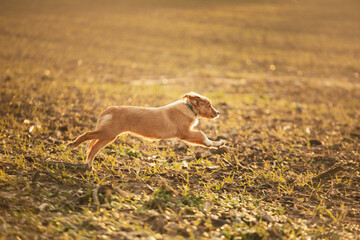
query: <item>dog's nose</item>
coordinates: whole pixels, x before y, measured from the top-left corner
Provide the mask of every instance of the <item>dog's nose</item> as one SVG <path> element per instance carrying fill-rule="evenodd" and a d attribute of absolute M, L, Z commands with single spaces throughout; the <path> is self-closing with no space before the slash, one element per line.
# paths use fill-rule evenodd
<path fill-rule="evenodd" d="M 216 111 L 217 115 L 220 115 L 220 112 L 218 111 Z"/>

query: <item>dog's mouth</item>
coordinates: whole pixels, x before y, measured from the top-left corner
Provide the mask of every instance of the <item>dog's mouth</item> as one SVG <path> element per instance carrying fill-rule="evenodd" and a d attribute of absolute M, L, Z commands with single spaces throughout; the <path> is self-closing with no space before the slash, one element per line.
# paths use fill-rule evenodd
<path fill-rule="evenodd" d="M 210 118 L 215 119 L 219 118 L 220 115 L 218 114 L 213 115 L 212 117 Z"/>
<path fill-rule="evenodd" d="M 200 112 L 199 115 L 205 118 L 211 119 L 215 119 L 219 117 L 220 113 L 215 109 L 212 108 L 210 111 L 203 111 L 205 112 L 199 111 Z"/>
<path fill-rule="evenodd" d="M 215 110 L 217 109 L 212 109 L 212 111 L 210 117 L 210 118 L 214 119 L 218 118 L 220 114 L 219 111 Z"/>
<path fill-rule="evenodd" d="M 220 113 L 216 111 L 216 113 L 212 114 L 211 117 L 212 119 L 216 119 L 219 118 L 220 114 Z"/>
<path fill-rule="evenodd" d="M 215 119 L 219 118 L 219 115 L 217 114 L 213 114 L 209 115 L 200 115 L 204 118 L 211 119 Z"/>

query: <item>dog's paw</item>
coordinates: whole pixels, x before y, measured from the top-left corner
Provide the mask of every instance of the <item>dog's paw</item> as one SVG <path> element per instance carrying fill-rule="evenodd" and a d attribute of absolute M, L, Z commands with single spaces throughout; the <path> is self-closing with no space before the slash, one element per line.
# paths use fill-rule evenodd
<path fill-rule="evenodd" d="M 219 147 L 223 146 L 226 142 L 225 140 L 222 140 L 218 141 L 214 141 L 213 144 L 214 147 Z"/>
<path fill-rule="evenodd" d="M 91 166 L 88 164 L 86 164 L 85 169 L 86 170 L 88 171 L 95 172 L 95 168 L 91 165 Z"/>

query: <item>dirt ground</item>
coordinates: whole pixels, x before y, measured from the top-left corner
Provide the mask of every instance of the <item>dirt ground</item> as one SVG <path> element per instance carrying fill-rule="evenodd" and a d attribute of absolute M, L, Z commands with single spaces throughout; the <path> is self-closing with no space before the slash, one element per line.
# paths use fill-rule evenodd
<path fill-rule="evenodd" d="M 71 1 L 8 1 L 0 1 L 0 239 L 358 239 L 360 232 L 360 148 L 360 18 L 358 1 L 186 1 L 137 0 L 132 2 L 109 0 L 100 2 L 87 0 Z M 98 154 L 95 160 L 95 171 L 84 170 L 86 143 L 75 149 L 68 149 L 67 144 L 81 133 L 93 129 L 100 111 L 111 105 L 161 106 L 177 100 L 192 90 L 210 98 L 222 115 L 216 120 L 201 119 L 197 128 L 203 131 L 212 139 L 225 139 L 226 145 L 218 149 L 210 149 L 186 144 L 177 139 L 153 141 L 130 135 L 122 135 Z"/>

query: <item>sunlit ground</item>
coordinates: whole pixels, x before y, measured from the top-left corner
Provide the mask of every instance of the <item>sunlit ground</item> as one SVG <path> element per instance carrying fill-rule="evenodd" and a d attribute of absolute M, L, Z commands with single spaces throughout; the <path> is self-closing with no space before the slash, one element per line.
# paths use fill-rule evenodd
<path fill-rule="evenodd" d="M 0 8 L 0 239 L 298 239 L 355 239 L 359 237 L 360 159 L 359 152 L 360 130 L 360 3 L 356 1 L 162 1 L 149 0 L 125 1 L 67 1 L 13 1 L 1 0 Z M 195 91 L 210 98 L 222 116 L 216 120 L 200 120 L 199 128 L 211 138 L 227 139 L 226 147 L 215 150 L 186 145 L 177 140 L 150 141 L 130 136 L 121 136 L 95 158 L 95 172 L 49 164 L 56 162 L 71 164 L 85 163 L 85 145 L 73 150 L 67 149 L 66 144 L 85 131 L 93 129 L 100 111 L 111 105 L 161 106 L 177 100 L 185 93 Z"/>

